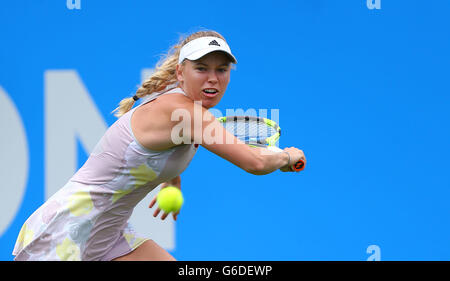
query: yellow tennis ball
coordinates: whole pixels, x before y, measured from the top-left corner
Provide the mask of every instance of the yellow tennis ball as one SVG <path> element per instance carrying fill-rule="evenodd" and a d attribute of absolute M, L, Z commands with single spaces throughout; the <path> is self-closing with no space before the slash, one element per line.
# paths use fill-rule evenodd
<path fill-rule="evenodd" d="M 177 212 L 181 207 L 184 201 L 181 190 L 178 188 L 174 186 L 167 186 L 169 187 L 162 188 L 159 193 L 158 192 L 157 199 L 158 205 L 160 209 L 167 213 L 173 212 Z"/>

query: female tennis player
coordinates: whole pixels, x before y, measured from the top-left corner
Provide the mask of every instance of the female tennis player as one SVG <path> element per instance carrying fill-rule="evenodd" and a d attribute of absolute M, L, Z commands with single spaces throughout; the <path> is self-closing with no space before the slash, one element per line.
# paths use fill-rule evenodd
<path fill-rule="evenodd" d="M 127 222 L 134 208 L 148 193 L 159 185 L 163 188 L 169 185 L 181 186 L 180 175 L 187 167 L 200 145 L 252 174 L 267 174 L 279 169 L 288 172 L 291 164 L 305 157 L 303 152 L 295 147 L 285 148 L 284 152 L 262 153 L 262 148 L 250 147 L 230 134 L 208 110 L 218 104 L 225 92 L 230 79 L 230 70 L 236 60 L 223 36 L 213 31 L 200 31 L 192 34 L 174 46 L 158 64 L 154 73 L 141 86 L 133 97 L 122 100 L 116 110 L 117 121 L 109 128 L 96 146 L 86 162 L 67 183 L 27 219 L 20 232 L 13 253 L 15 260 L 175 260 L 173 256 L 150 239 L 137 234 Z M 173 134 L 173 130 L 181 121 L 174 121 L 173 112 L 183 112 L 193 116 L 187 123 L 186 130 L 181 131 L 183 142 L 179 142 L 180 135 Z M 206 127 L 223 137 L 223 141 L 210 142 L 205 133 Z M 194 124 L 195 115 L 201 113 L 201 126 Z M 142 98 L 142 104 L 132 109 L 135 101 Z M 164 213 L 160 219 L 165 219 L 169 214 Z M 157 207 L 154 217 L 161 212 Z M 149 207 L 156 203 L 154 198 Z"/>

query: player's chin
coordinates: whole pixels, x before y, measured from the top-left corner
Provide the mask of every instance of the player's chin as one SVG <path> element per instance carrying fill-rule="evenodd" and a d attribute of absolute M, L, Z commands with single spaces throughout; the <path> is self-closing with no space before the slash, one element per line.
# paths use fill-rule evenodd
<path fill-rule="evenodd" d="M 222 97 L 217 96 L 213 98 L 203 98 L 202 101 L 202 106 L 206 108 L 210 108 L 215 106 L 220 102 L 221 98 Z"/>
<path fill-rule="evenodd" d="M 204 99 L 202 102 L 202 106 L 208 109 L 213 107 L 217 105 L 219 103 L 217 102 L 219 101 L 215 102 L 208 100 L 205 101 Z"/>

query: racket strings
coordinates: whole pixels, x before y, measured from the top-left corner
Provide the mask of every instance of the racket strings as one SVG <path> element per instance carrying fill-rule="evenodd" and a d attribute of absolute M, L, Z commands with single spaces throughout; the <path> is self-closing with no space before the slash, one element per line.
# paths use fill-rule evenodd
<path fill-rule="evenodd" d="M 260 121 L 249 119 L 251 120 L 243 120 L 237 119 L 239 120 L 232 120 L 228 121 L 224 124 L 226 129 L 232 133 L 238 138 L 243 141 L 247 143 L 263 143 L 268 138 L 276 134 L 277 130 Z"/>

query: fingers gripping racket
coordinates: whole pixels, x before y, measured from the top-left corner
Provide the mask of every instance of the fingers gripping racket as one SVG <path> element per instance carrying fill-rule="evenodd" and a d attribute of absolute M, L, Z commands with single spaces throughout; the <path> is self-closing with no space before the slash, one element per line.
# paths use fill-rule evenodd
<path fill-rule="evenodd" d="M 216 119 L 224 126 L 226 130 L 235 135 L 239 139 L 250 146 L 261 147 L 265 147 L 276 152 L 283 152 L 283 150 L 277 147 L 276 144 L 280 137 L 281 133 L 281 129 L 275 121 L 269 119 L 251 116 L 224 116 Z M 303 170 L 305 166 L 305 162 L 302 159 L 290 167 L 292 170 L 297 172 Z"/>

